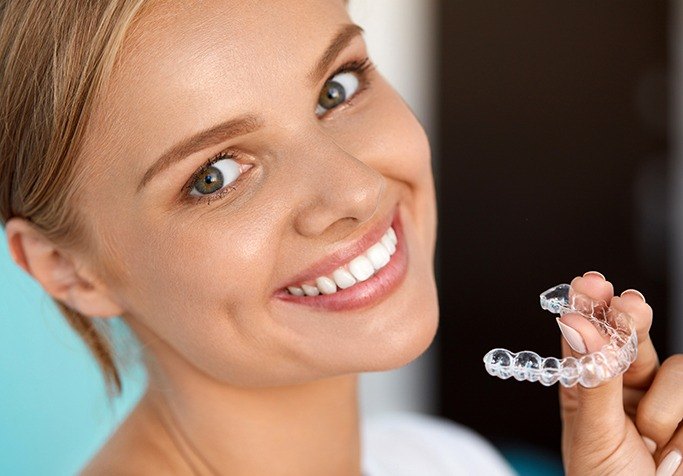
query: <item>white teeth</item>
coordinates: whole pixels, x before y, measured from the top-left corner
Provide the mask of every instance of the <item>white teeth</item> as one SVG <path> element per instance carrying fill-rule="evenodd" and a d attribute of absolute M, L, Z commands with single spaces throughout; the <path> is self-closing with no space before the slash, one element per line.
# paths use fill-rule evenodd
<path fill-rule="evenodd" d="M 287 287 L 290 294 L 297 296 L 316 296 L 320 294 L 333 294 L 340 289 L 345 289 L 368 279 L 387 264 L 396 250 L 397 238 L 394 228 L 390 227 L 380 240 L 369 248 L 362 254 L 353 259 L 345 266 L 340 266 L 332 273 L 332 277 L 326 276 L 318 277 L 315 281 L 315 285 L 305 284 Z"/>
<path fill-rule="evenodd" d="M 371 277 L 374 273 L 374 268 L 371 261 L 367 257 L 363 255 L 359 255 L 350 262 L 348 266 L 349 270 L 358 281 L 362 281 L 366 280 Z"/>
<path fill-rule="evenodd" d="M 387 233 L 394 244 L 396 245 L 398 240 L 397 241 L 397 236 L 393 227 L 390 227 L 387 232 Z"/>
<path fill-rule="evenodd" d="M 385 235 L 381 238 L 380 242 L 386 247 L 390 254 L 392 254 L 396 251 L 396 246 L 389 236 Z"/>
<path fill-rule="evenodd" d="M 385 246 L 381 243 L 377 243 L 366 251 L 366 255 L 372 263 L 375 270 L 379 270 L 390 261 L 391 256 L 389 252 Z"/>
<path fill-rule="evenodd" d="M 291 294 L 298 296 L 302 296 L 305 294 L 302 288 L 301 288 L 294 286 L 289 286 L 287 288 Z"/>
<path fill-rule="evenodd" d="M 336 292 L 337 288 L 335 281 L 326 276 L 323 276 L 316 279 L 316 284 L 318 289 L 324 294 L 331 294 Z"/>
<path fill-rule="evenodd" d="M 348 272 L 345 268 L 341 267 L 333 272 L 333 278 L 339 288 L 344 289 L 356 284 L 357 280 L 353 276 L 352 274 Z"/>
<path fill-rule="evenodd" d="M 317 296 L 319 293 L 320 295 L 320 291 L 316 286 L 312 286 L 305 284 L 302 285 L 303 290 L 307 296 Z"/>

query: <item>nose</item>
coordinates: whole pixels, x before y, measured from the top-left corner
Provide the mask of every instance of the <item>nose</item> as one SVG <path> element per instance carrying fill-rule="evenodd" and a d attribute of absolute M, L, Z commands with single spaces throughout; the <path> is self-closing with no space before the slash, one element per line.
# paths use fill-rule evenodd
<path fill-rule="evenodd" d="M 298 205 L 295 210 L 294 225 L 298 233 L 304 236 L 311 237 L 327 233 L 338 233 L 338 237 L 343 237 L 357 229 L 359 225 L 373 218 L 380 207 L 386 184 L 386 178 L 368 162 L 353 156 L 328 136 L 321 134 L 314 144 L 308 144 L 304 159 L 299 155 L 300 178 L 306 177 L 302 182 Z"/>

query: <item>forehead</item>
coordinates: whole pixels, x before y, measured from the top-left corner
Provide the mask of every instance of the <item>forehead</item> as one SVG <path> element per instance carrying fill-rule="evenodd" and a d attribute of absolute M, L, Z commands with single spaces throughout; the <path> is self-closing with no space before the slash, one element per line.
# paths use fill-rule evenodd
<path fill-rule="evenodd" d="M 344 0 L 209 0 L 152 1 L 141 12 L 125 39 L 108 90 L 103 93 L 99 107 L 95 110 L 98 146 L 107 146 L 116 155 L 141 157 L 156 154 L 189 133 L 209 127 L 216 122 L 268 105 L 273 96 L 265 93 L 284 86 L 274 81 L 287 79 L 286 89 L 292 84 L 305 84 L 306 74 L 341 25 L 349 22 Z"/>
<path fill-rule="evenodd" d="M 243 70 L 243 76 L 253 78 L 252 74 L 269 66 L 289 63 L 293 58 L 316 52 L 317 44 L 327 42 L 338 26 L 348 18 L 343 1 L 339 0 L 183 0 L 179 1 L 153 1 L 144 9 L 130 32 L 122 50 L 121 65 L 118 72 L 119 79 L 134 81 L 144 74 L 148 81 L 154 79 L 183 86 L 196 85 L 196 80 L 208 80 L 201 68 L 211 68 L 217 75 L 229 73 L 236 79 Z"/>

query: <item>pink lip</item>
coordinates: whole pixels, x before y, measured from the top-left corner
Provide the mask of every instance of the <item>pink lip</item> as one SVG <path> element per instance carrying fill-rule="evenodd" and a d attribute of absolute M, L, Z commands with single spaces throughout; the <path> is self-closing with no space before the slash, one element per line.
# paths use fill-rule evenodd
<path fill-rule="evenodd" d="M 398 206 L 395 206 L 391 215 L 376 224 L 375 227 L 355 242 L 350 245 L 342 247 L 328 256 L 320 260 L 303 272 L 293 277 L 286 286 L 282 287 L 283 291 L 287 286 L 298 286 L 302 283 L 311 282 L 320 276 L 329 275 L 335 270 L 357 256 L 362 253 L 379 240 L 386 231 L 398 213 Z"/>
<path fill-rule="evenodd" d="M 389 294 L 400 285 L 407 272 L 408 251 L 406 246 L 399 214 L 396 206 L 391 223 L 383 223 L 351 246 L 336 253 L 332 259 L 313 267 L 313 272 L 309 271 L 291 282 L 299 283 L 314 279 L 319 276 L 329 274 L 352 258 L 363 252 L 370 246 L 379 240 L 390 224 L 394 228 L 398 239 L 396 250 L 388 264 L 367 280 L 331 294 L 321 294 L 317 296 L 298 296 L 292 295 L 285 289 L 278 290 L 274 296 L 283 301 L 310 306 L 315 308 L 332 311 L 337 311 L 357 309 L 377 303 Z"/>

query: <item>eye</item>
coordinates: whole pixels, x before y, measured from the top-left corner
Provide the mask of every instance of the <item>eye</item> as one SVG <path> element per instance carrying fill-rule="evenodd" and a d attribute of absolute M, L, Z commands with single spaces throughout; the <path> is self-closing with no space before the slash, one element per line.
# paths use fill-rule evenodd
<path fill-rule="evenodd" d="M 358 76 L 353 72 L 347 71 L 335 75 L 326 81 L 321 91 L 315 113 L 319 116 L 343 103 L 355 95 L 359 88 L 360 82 Z"/>
<path fill-rule="evenodd" d="M 223 157 L 213 161 L 199 170 L 190 186 L 191 186 L 190 195 L 199 196 L 203 196 L 212 195 L 235 181 L 243 171 L 243 167 L 229 156 L 224 154 Z"/>

